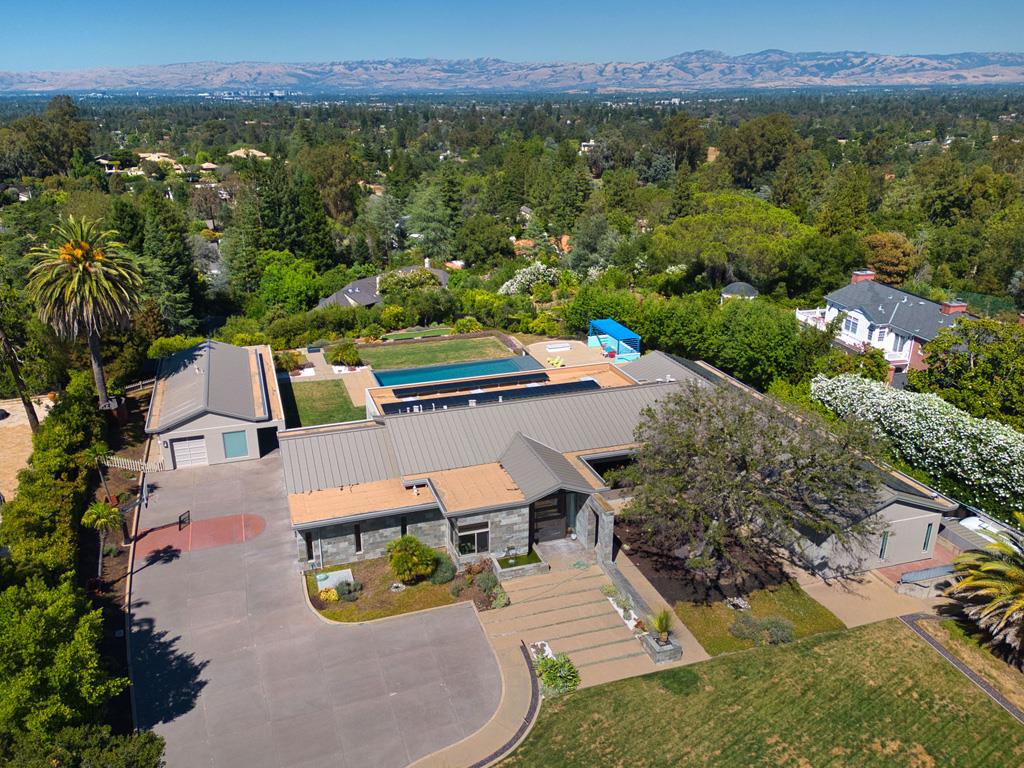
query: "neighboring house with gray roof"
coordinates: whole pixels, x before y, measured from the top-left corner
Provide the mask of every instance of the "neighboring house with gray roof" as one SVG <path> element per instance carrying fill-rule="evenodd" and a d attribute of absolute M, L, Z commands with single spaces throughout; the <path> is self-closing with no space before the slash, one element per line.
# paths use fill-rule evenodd
<path fill-rule="evenodd" d="M 239 347 L 217 341 L 207 340 L 195 346 L 164 358 L 160 361 L 145 427 L 146 434 L 155 436 L 164 468 L 171 469 L 259 458 L 276 444 L 276 432 L 286 424 L 270 346 Z"/>
<path fill-rule="evenodd" d="M 882 350 L 890 367 L 890 381 L 898 383 L 905 379 L 906 370 L 925 370 L 923 345 L 937 336 L 940 330 L 952 327 L 958 318 L 967 316 L 967 304 L 960 300 L 936 302 L 876 281 L 874 272 L 865 269 L 854 272 L 849 284 L 825 296 L 825 308 L 797 311 L 798 320 L 823 330 L 840 315 L 844 315 L 836 336 L 836 343 L 858 352 L 870 346 Z"/>
<path fill-rule="evenodd" d="M 318 303 L 317 309 L 329 306 L 357 306 L 370 307 L 380 302 L 383 298 L 379 292 L 379 285 L 382 274 L 354 280 L 335 293 L 321 299 Z M 402 274 L 406 274 L 422 269 L 426 269 L 436 277 L 441 287 L 447 288 L 449 275 L 447 271 L 431 267 L 427 258 L 423 267 L 415 266 L 402 267 L 393 271 Z"/>
<path fill-rule="evenodd" d="M 611 550 L 612 520 L 596 510 L 594 496 L 612 493 L 600 474 L 601 468 L 628 461 L 637 448 L 636 431 L 646 412 L 684 386 L 741 386 L 714 368 L 656 351 L 620 367 L 636 384 L 438 409 L 378 415 L 365 421 L 288 430 L 279 435 L 291 521 L 296 534 L 299 560 L 317 567 L 384 556 L 388 542 L 408 532 L 432 546 L 447 549 L 456 563 L 529 550 L 535 543 L 562 538 L 574 530 L 589 545 Z M 922 486 L 897 484 L 881 489 L 879 505 L 864 514 L 882 516 L 888 523 L 888 539 L 865 542 L 859 557 L 864 563 L 891 564 L 929 557 L 937 534 L 941 503 Z M 826 565 L 849 554 L 833 540 L 807 542 L 808 554 Z"/>

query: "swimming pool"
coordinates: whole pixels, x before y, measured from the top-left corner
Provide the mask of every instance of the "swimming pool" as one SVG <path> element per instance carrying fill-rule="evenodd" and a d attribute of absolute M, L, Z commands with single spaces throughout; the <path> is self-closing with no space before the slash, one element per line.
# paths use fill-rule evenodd
<path fill-rule="evenodd" d="M 393 386 L 499 374 L 542 369 L 542 364 L 529 355 L 519 356 L 416 367 L 410 368 L 375 371 L 374 375 L 381 386 Z"/>

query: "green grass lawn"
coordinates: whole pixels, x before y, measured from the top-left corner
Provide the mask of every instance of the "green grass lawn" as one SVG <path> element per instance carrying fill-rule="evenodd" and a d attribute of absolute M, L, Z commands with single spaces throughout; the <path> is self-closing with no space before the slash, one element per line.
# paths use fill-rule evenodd
<path fill-rule="evenodd" d="M 412 367 L 434 364 L 458 362 L 471 360 L 506 357 L 512 354 L 511 350 L 495 338 L 490 336 L 429 341 L 387 346 L 359 347 L 360 355 L 364 362 L 379 370 Z"/>
<path fill-rule="evenodd" d="M 323 616 L 339 622 L 354 622 L 372 620 L 454 603 L 458 600 L 450 594 L 450 584 L 435 585 L 426 580 L 407 587 L 404 591 L 396 593 L 390 592 L 389 587 L 396 580 L 385 557 L 322 569 L 327 572 L 351 567 L 355 581 L 363 582 L 363 589 L 355 602 L 339 602 L 320 611 Z M 310 595 L 316 594 L 316 582 L 312 573 L 306 573 L 306 582 Z"/>
<path fill-rule="evenodd" d="M 433 328 L 409 331 L 404 331 L 386 334 L 383 338 L 391 340 L 397 340 L 419 338 L 427 338 L 451 335 L 452 331 L 451 327 L 437 327 Z"/>
<path fill-rule="evenodd" d="M 1012 703 L 1020 708 L 1024 708 L 1024 673 L 997 656 L 984 644 L 982 635 L 971 625 L 952 619 L 922 622 L 918 625 L 930 634 L 952 653 L 988 682 Z"/>
<path fill-rule="evenodd" d="M 280 381 L 282 400 L 285 412 L 286 422 L 288 428 L 366 419 L 365 408 L 353 405 L 343 382 L 338 379 L 305 382 Z"/>
<path fill-rule="evenodd" d="M 502 764 L 503 768 L 622 766 L 633 768 L 668 768 L 678 766 L 796 766 L 881 768 L 964 766 L 991 768 L 1024 764 L 1024 728 L 898 621 L 892 620 L 847 631 L 824 634 L 785 645 L 725 656 L 706 662 L 578 691 L 543 703 L 537 723 L 518 750 Z"/>
<path fill-rule="evenodd" d="M 777 587 L 757 590 L 747 596 L 751 606 L 751 613 L 757 617 L 779 616 L 793 622 L 797 639 L 822 632 L 845 628 L 842 622 L 829 611 L 808 595 L 794 582 L 787 582 Z M 754 642 L 734 637 L 728 630 L 739 613 L 719 601 L 710 605 L 678 602 L 675 606 L 676 613 L 708 653 L 712 656 L 753 647 Z"/>

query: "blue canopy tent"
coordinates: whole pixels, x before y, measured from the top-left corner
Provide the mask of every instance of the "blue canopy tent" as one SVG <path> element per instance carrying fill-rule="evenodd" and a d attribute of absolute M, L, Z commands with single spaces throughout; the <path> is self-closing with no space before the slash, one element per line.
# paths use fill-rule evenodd
<path fill-rule="evenodd" d="M 623 361 L 631 361 L 640 357 L 640 336 L 611 318 L 590 320 L 588 332 L 588 347 L 596 347 L 602 349 L 606 356 Z"/>

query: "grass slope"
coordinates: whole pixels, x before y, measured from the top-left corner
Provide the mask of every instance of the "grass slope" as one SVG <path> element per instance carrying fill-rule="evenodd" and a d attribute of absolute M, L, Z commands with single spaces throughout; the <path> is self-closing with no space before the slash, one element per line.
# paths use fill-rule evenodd
<path fill-rule="evenodd" d="M 359 351 L 363 361 L 378 370 L 421 366 L 426 365 L 511 356 L 511 351 L 493 336 L 479 337 L 430 341 L 393 345 L 361 347 Z"/>
<path fill-rule="evenodd" d="M 997 767 L 1024 764 L 1024 728 L 896 620 L 891 620 L 847 631 L 823 634 L 787 645 L 730 655 L 698 664 L 587 689 L 544 703 L 536 727 L 502 768 L 621 766 L 633 768 L 666 768 L 677 766 L 836 766 L 923 768 L 948 766 Z"/>
<path fill-rule="evenodd" d="M 303 382 L 281 381 L 282 402 L 288 427 L 308 426 L 366 419 L 365 408 L 354 406 L 343 382 L 339 379 Z"/>
<path fill-rule="evenodd" d="M 777 616 L 787 619 L 794 624 L 796 637 L 801 638 L 820 633 L 844 628 L 843 623 L 822 605 L 805 593 L 799 585 L 791 581 L 776 587 L 757 590 L 747 596 L 751 606 L 751 613 L 758 618 Z M 729 630 L 738 613 L 719 601 L 710 605 L 679 602 L 675 606 L 676 613 L 710 655 L 714 656 L 724 653 L 753 648 L 754 642 L 733 637 Z"/>

